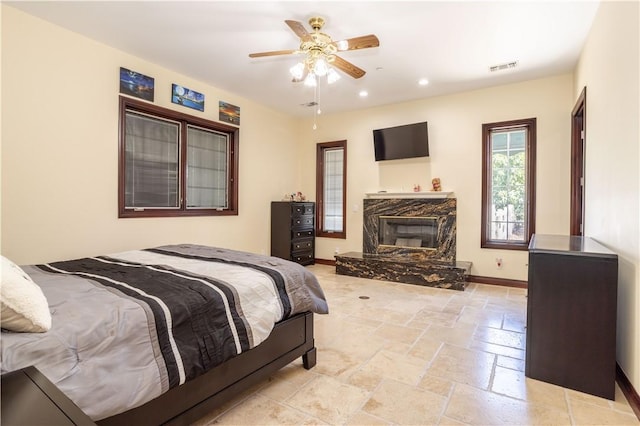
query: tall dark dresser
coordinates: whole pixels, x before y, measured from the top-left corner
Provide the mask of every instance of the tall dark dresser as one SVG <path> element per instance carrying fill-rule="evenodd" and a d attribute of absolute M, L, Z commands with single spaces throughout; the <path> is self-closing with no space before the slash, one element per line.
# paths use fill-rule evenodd
<path fill-rule="evenodd" d="M 529 264 L 526 343 L 525 376 L 613 400 L 615 396 L 616 355 L 616 321 L 618 260 L 616 254 L 590 238 L 574 236 L 544 235 L 535 234 L 529 244 Z"/>
<path fill-rule="evenodd" d="M 271 255 L 296 262 L 304 265 L 315 264 L 315 233 L 314 229 L 315 219 L 315 202 L 298 202 L 278 201 L 271 204 Z"/>

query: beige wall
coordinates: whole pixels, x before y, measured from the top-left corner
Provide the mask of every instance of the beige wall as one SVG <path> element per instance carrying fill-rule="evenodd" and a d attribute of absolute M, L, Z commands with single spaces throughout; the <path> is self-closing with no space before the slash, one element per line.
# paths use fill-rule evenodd
<path fill-rule="evenodd" d="M 618 253 L 619 265 L 617 347 L 617 360 L 636 390 L 640 390 L 640 150 L 640 92 L 639 88 L 640 70 L 639 20 L 640 8 L 638 2 L 603 2 L 600 6 L 575 73 L 574 99 L 578 96 L 583 87 L 587 87 L 586 120 L 585 208 L 585 234 L 596 239 Z"/>
<path fill-rule="evenodd" d="M 297 186 L 295 122 L 292 118 L 272 111 L 254 103 L 52 25 L 2 4 L 2 254 L 21 264 L 48 261 L 177 242 L 192 242 L 236 248 L 254 252 L 269 251 L 269 203 Z M 239 216 L 161 219 L 117 219 L 118 111 L 119 70 L 121 66 L 155 77 L 155 104 L 213 120 L 217 120 L 217 104 L 220 99 L 241 107 L 239 184 Z M 170 87 L 175 82 L 206 94 L 205 113 L 170 104 Z"/>
<path fill-rule="evenodd" d="M 565 234 L 569 233 L 570 147 L 570 112 L 573 105 L 573 87 L 572 76 L 568 74 L 559 76 L 458 94 L 340 114 L 322 116 L 315 131 L 309 121 L 300 124 L 301 140 L 308 141 L 302 154 L 305 165 L 314 163 L 316 142 L 346 139 L 348 156 L 347 173 L 347 239 L 318 238 L 316 257 L 331 260 L 337 247 L 340 252 L 362 251 L 362 203 L 365 193 L 382 190 L 393 191 L 412 191 L 413 185 L 419 183 L 424 190 L 430 189 L 432 177 L 441 177 L 443 191 L 453 191 L 458 203 L 457 259 L 473 262 L 472 274 L 521 280 L 527 280 L 527 251 L 480 249 L 482 146 L 481 127 L 483 123 L 537 117 L 537 190 L 536 233 Z M 426 158 L 374 162 L 372 129 L 410 123 L 428 120 L 430 157 Z M 315 195 L 315 170 L 310 166 L 301 170 L 303 190 Z M 496 269 L 495 257 L 503 259 L 503 269 Z"/>

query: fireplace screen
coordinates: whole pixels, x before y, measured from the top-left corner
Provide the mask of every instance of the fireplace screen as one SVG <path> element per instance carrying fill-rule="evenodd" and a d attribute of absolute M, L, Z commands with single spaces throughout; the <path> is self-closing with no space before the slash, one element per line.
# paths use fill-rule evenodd
<path fill-rule="evenodd" d="M 437 230 L 438 226 L 436 217 L 393 216 L 379 216 L 379 245 L 411 248 L 432 249 L 437 249 Z"/>

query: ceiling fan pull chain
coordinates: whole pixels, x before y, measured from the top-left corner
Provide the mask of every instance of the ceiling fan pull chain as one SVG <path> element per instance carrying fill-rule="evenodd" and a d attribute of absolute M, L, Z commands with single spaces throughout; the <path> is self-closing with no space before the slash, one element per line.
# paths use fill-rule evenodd
<path fill-rule="evenodd" d="M 313 130 L 317 130 L 317 122 L 318 116 L 321 112 L 320 107 L 320 83 L 319 78 L 316 85 L 314 88 L 314 117 Z"/>

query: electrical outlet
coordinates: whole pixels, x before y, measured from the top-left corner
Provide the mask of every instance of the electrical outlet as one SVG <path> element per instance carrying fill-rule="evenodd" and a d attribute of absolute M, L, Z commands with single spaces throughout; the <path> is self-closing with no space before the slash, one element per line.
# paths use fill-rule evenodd
<path fill-rule="evenodd" d="M 503 262 L 502 258 L 495 258 L 495 264 L 497 269 L 502 269 L 503 263 Z"/>

